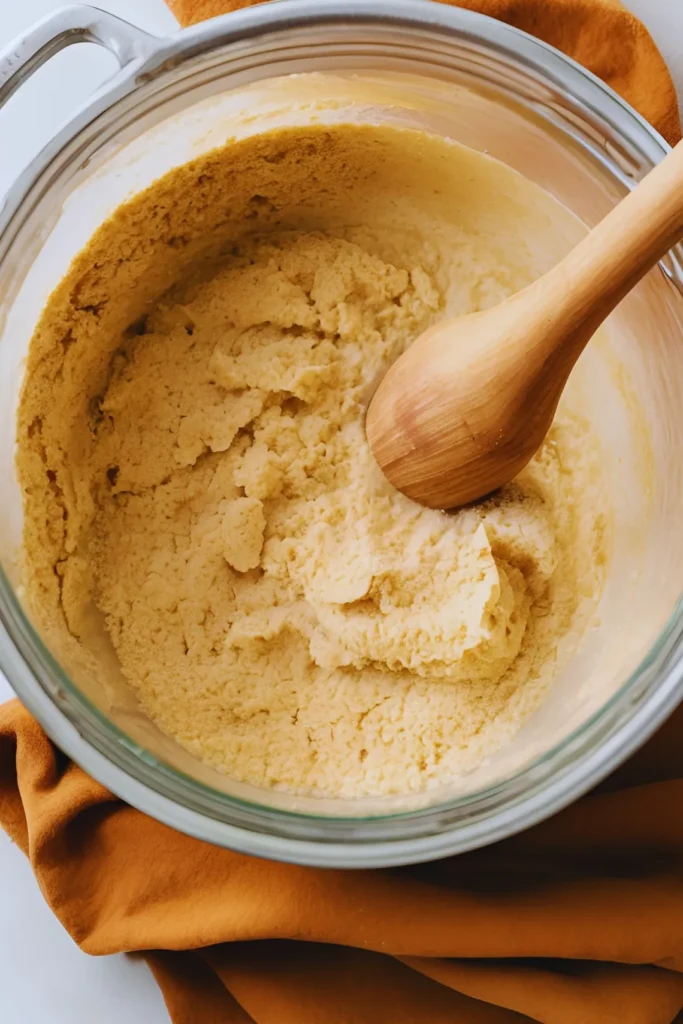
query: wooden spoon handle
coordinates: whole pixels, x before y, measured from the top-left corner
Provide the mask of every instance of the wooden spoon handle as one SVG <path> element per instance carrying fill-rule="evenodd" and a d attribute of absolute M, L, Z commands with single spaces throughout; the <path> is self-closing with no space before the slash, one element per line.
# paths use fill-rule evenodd
<path fill-rule="evenodd" d="M 573 343 L 577 350 L 565 353 L 573 362 L 599 325 L 646 272 L 654 266 L 683 235 L 683 141 L 679 143 L 575 248 L 566 258 L 537 283 L 546 296 L 552 291 L 562 330 L 570 349 Z M 548 337 L 549 344 L 553 345 L 553 337 Z"/>

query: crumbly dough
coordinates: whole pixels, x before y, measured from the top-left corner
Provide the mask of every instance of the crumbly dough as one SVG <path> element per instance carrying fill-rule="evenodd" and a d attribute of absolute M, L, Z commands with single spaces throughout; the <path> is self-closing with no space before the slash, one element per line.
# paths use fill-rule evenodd
<path fill-rule="evenodd" d="M 116 213 L 49 302 L 33 344 L 19 419 L 19 465 L 25 491 L 27 586 L 36 614 L 67 664 L 87 661 L 92 606 L 101 612 L 124 675 L 153 721 L 191 752 L 235 779 L 294 792 L 346 796 L 404 793 L 437 785 L 472 768 L 509 738 L 537 705 L 584 629 L 602 588 L 607 510 L 600 487 L 599 452 L 576 402 L 565 402 L 541 451 L 517 481 L 486 502 L 449 514 L 420 508 L 392 489 L 374 464 L 364 434 L 364 413 L 375 381 L 421 330 L 446 311 L 479 309 L 511 292 L 541 269 L 520 241 L 511 257 L 505 234 L 443 215 L 443 178 L 457 185 L 463 166 L 489 173 L 491 162 L 445 142 L 404 131 L 343 125 L 330 130 L 299 129 L 245 141 L 174 173 Z M 395 219 L 372 211 L 388 160 L 395 174 Z M 421 192 L 404 167 L 423 158 Z M 232 188 L 232 207 L 217 209 L 227 185 Z"/>

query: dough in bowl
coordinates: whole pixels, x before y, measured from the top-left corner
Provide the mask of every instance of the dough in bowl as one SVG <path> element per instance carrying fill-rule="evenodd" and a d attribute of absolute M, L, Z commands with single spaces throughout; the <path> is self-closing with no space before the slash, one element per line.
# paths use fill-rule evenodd
<path fill-rule="evenodd" d="M 117 211 L 101 228 L 50 299 L 33 339 L 19 416 L 19 468 L 24 491 L 27 590 L 36 619 L 63 663 L 99 668 L 91 636 L 94 608 L 101 617 L 125 676 L 147 714 L 186 749 L 235 779 L 295 793 L 349 797 L 409 793 L 445 783 L 476 767 L 517 732 L 576 649 L 595 611 L 603 583 L 610 513 L 601 476 L 599 446 L 583 413 L 580 388 L 571 383 L 544 446 L 521 476 L 487 501 L 450 513 L 422 509 L 395 491 L 378 471 L 365 438 L 364 416 L 375 382 L 416 336 L 440 316 L 484 308 L 525 285 L 557 259 L 553 222 L 569 216 L 544 193 L 495 161 L 440 138 L 396 127 L 340 124 L 287 128 L 243 139 L 173 171 Z"/>

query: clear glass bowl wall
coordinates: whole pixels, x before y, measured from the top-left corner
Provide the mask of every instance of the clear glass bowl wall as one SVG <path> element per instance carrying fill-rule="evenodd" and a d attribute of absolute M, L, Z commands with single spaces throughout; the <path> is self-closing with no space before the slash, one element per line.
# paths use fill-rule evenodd
<path fill-rule="evenodd" d="M 145 718 L 113 660 L 104 688 L 85 678 L 69 678 L 45 649 L 22 604 L 18 555 L 21 537 L 21 502 L 14 464 L 14 418 L 24 359 L 38 313 L 75 253 L 119 203 L 163 173 L 235 135 L 235 114 L 244 108 L 261 113 L 260 127 L 306 119 L 306 79 L 281 76 L 315 74 L 320 119 L 382 122 L 418 127 L 449 137 L 502 160 L 553 194 L 589 226 L 598 221 L 664 152 L 660 139 L 584 71 L 518 34 L 497 36 L 486 18 L 476 22 L 478 33 L 418 27 L 382 19 L 373 25 L 310 22 L 223 45 L 205 41 L 173 66 L 139 78 L 137 86 L 78 133 L 26 196 L 14 218 L 18 228 L 2 266 L 0 358 L 1 611 L 6 633 L 1 638 L 3 667 L 23 699 L 82 764 L 127 799 L 177 827 L 214 841 L 273 856 L 319 863 L 372 864 L 425 859 L 489 842 L 543 817 L 592 784 L 650 731 L 680 696 L 681 616 L 679 606 L 683 545 L 677 514 L 683 502 L 679 397 L 683 390 L 683 278 L 675 253 L 649 275 L 614 316 L 594 365 L 594 418 L 610 455 L 610 483 L 615 505 L 614 549 L 598 629 L 511 746 L 468 778 L 421 796 L 358 801 L 328 800 L 261 791 L 229 780 L 186 753 Z M 621 383 L 620 398 L 607 376 L 618 363 Z"/>

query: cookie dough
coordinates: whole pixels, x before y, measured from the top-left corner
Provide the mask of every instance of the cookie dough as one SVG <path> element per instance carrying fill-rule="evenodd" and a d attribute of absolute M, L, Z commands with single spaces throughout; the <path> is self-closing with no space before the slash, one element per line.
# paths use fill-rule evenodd
<path fill-rule="evenodd" d="M 48 304 L 33 342 L 19 418 L 19 465 L 25 493 L 27 587 L 35 613 L 65 662 L 88 655 L 91 607 L 101 612 L 123 673 L 150 717 L 189 751 L 235 779 L 294 792 L 351 797 L 409 792 L 437 785 L 472 768 L 513 735 L 547 690 L 593 613 L 603 581 L 608 511 L 600 483 L 600 453 L 571 389 L 539 454 L 517 480 L 486 502 L 448 514 L 420 508 L 392 489 L 373 462 L 364 434 L 364 414 L 374 383 L 417 334 L 445 312 L 470 311 L 499 300 L 543 270 L 543 258 L 519 231 L 533 225 L 535 190 L 492 161 L 443 140 L 389 127 L 341 126 L 284 130 L 244 140 L 174 172 L 119 210 L 94 239 Z"/>

